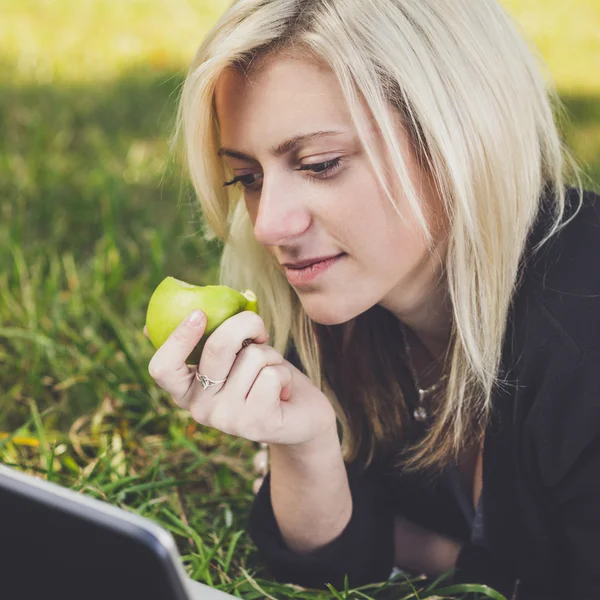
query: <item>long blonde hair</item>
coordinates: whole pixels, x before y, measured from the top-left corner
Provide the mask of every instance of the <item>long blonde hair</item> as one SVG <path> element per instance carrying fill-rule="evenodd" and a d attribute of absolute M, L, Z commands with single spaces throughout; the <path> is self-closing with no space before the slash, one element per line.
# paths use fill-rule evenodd
<path fill-rule="evenodd" d="M 540 57 L 496 0 L 236 0 L 214 26 L 198 50 L 183 87 L 174 139 L 182 139 L 187 165 L 204 217 L 207 237 L 224 241 L 219 282 L 241 290 L 251 287 L 258 295 L 261 314 L 276 349 L 283 353 L 292 343 L 308 377 L 328 395 L 338 415 L 344 459 L 368 467 L 376 457 L 400 450 L 397 464 L 408 470 L 444 467 L 480 436 L 488 422 L 495 385 L 502 385 L 499 368 L 509 307 L 519 279 L 519 264 L 544 194 L 550 198 L 554 223 L 535 251 L 559 230 L 565 209 L 565 182 L 572 175 L 582 189 L 578 166 L 562 140 L 555 119 L 563 108 Z M 394 197 L 368 137 L 359 107 L 366 106 L 380 130 L 397 179 L 428 241 L 432 241 L 419 198 L 412 185 L 395 132 L 394 119 L 400 116 L 424 168 L 429 170 L 442 198 L 449 225 L 444 273 L 452 306 L 452 336 L 444 361 L 449 377 L 426 435 L 407 447 L 407 409 L 405 398 L 407 372 L 398 351 L 402 331 L 379 305 L 343 324 L 327 327 L 312 322 L 270 254 L 254 239 L 252 224 L 240 194 L 223 188 L 228 168 L 218 156 L 219 132 L 214 106 L 215 82 L 226 67 L 250 71 L 264 58 L 289 49 L 325 64 L 337 77 L 362 142 L 388 199 L 394 204 Z"/>

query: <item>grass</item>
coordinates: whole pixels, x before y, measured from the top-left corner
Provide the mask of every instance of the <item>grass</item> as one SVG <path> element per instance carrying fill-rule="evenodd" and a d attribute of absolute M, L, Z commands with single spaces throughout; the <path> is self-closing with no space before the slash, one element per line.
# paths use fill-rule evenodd
<path fill-rule="evenodd" d="M 427 598 L 434 594 L 458 596 L 466 590 L 433 590 L 422 580 L 388 582 L 358 590 L 316 591 L 272 583 L 243 527 L 252 501 L 252 456 L 259 446 L 198 425 L 176 408 L 149 376 L 146 368 L 154 351 L 142 333 L 147 302 L 153 289 L 167 274 L 202 284 L 215 282 L 219 246 L 201 241 L 202 221 L 189 187 L 169 158 L 167 141 L 177 94 L 187 63 L 203 34 L 223 10 L 225 2 L 173 0 L 106 2 L 87 0 L 0 0 L 0 67 L 0 345 L 0 461 L 148 517 L 173 533 L 190 577 L 242 598 Z M 508 7 L 538 43 L 556 79 L 572 120 L 565 126 L 565 136 L 595 182 L 600 181 L 600 10 L 595 0 L 582 0 L 572 8 L 557 0 L 505 1 Z"/>

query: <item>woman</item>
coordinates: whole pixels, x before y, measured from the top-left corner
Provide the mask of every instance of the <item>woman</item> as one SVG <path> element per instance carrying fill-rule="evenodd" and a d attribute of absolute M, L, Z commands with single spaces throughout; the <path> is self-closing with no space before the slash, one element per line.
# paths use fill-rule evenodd
<path fill-rule="evenodd" d="M 495 0 L 240 0 L 232 5 L 204 40 L 183 87 L 178 124 L 190 172 L 210 235 L 224 241 L 220 283 L 257 292 L 261 317 L 246 311 L 228 319 L 208 338 L 199 365 L 187 366 L 184 361 L 204 332 L 204 315 L 196 310 L 152 357 L 150 375 L 199 423 L 269 446 L 271 466 L 252 507 L 250 533 L 276 579 L 308 586 L 342 585 L 345 573 L 353 587 L 387 579 L 393 567 L 434 576 L 454 568 L 456 581 L 485 583 L 514 598 L 595 598 L 600 596 L 600 573 L 594 559 L 600 524 L 600 207 L 596 195 L 582 190 L 578 169 L 558 133 L 552 107 L 561 107 L 527 43 Z"/>

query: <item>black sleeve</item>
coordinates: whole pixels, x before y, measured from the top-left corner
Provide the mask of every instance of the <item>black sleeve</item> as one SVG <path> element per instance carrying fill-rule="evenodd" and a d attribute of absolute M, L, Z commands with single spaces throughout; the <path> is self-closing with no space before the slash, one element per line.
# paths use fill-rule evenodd
<path fill-rule="evenodd" d="M 566 581 L 565 598 L 583 600 L 600 598 L 600 569 L 598 565 L 600 537 L 600 378 L 597 373 L 600 362 L 600 348 L 584 352 L 576 371 L 561 392 L 562 401 L 556 403 L 555 411 L 549 408 L 544 412 L 545 420 L 539 419 L 536 442 L 537 458 L 541 480 L 545 486 L 547 496 L 553 508 L 553 521 L 563 549 L 562 568 Z"/>
<path fill-rule="evenodd" d="M 492 555 L 488 549 L 475 545 L 468 540 L 462 546 L 456 562 L 453 583 L 458 584 L 479 584 L 486 585 L 501 593 L 507 598 L 512 598 L 515 590 L 515 579 L 509 575 L 510 571 L 504 568 L 498 557 Z"/>
<path fill-rule="evenodd" d="M 298 554 L 288 548 L 281 535 L 272 509 L 270 493 L 270 471 L 266 477 L 254 501 L 250 514 L 248 531 L 273 577 L 283 583 L 291 583 L 310 588 L 326 588 L 326 583 L 330 583 L 339 590 L 344 587 L 344 574 L 348 575 L 349 587 L 355 587 L 384 581 L 389 578 L 393 567 L 394 549 L 394 512 L 390 496 L 377 476 L 368 472 L 359 474 L 354 465 L 350 464 L 347 469 L 349 483 L 353 504 L 351 519 L 341 534 L 328 544 L 309 554 Z"/>
<path fill-rule="evenodd" d="M 560 525 L 566 540 L 567 563 L 564 567 L 570 572 L 569 598 L 585 599 L 600 598 L 600 569 L 598 564 L 600 536 L 600 438 L 597 438 L 580 459 L 577 466 L 570 475 L 569 494 L 561 503 L 559 514 Z"/>

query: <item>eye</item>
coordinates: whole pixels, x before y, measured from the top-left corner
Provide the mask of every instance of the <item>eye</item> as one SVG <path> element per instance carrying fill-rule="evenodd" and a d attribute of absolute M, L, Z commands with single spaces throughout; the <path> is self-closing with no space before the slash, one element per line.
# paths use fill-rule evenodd
<path fill-rule="evenodd" d="M 250 174 L 247 174 L 236 177 L 230 181 L 223 183 L 223 187 L 233 185 L 238 183 L 242 183 L 243 187 L 247 188 L 253 184 L 256 180 L 252 178 L 261 176 L 261 173 L 254 173 Z"/>
<path fill-rule="evenodd" d="M 319 180 L 326 179 L 329 175 L 340 167 L 342 159 L 340 156 L 336 158 L 325 162 L 311 164 L 301 165 L 298 170 L 310 171 L 316 174 L 314 175 L 307 175 L 310 179 Z"/>
<path fill-rule="evenodd" d="M 302 171 L 309 171 L 315 174 L 306 176 L 313 180 L 322 180 L 327 178 L 332 173 L 340 167 L 342 160 L 342 156 L 331 160 L 319 163 L 305 164 L 300 166 L 295 170 Z M 241 183 L 244 188 L 249 189 L 253 189 L 252 187 L 262 175 L 261 173 L 252 173 L 244 175 L 237 176 L 230 181 L 224 182 L 223 186 L 228 186 Z"/>

